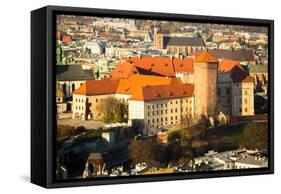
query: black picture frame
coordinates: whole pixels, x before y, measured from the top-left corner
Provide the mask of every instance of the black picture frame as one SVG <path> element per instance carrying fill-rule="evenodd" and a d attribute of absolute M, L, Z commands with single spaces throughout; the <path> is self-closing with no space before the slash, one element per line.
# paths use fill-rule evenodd
<path fill-rule="evenodd" d="M 48 188 L 66 187 L 96 185 L 144 182 L 177 180 L 219 177 L 239 176 L 244 175 L 274 174 L 274 72 L 274 20 L 268 20 L 209 16 L 177 14 L 116 10 L 52 6 L 47 6 L 31 12 L 31 182 L 38 185 Z M 55 164 L 56 160 L 55 139 L 56 117 L 55 100 L 55 82 L 56 78 L 55 63 L 55 19 L 56 14 L 69 14 L 89 16 L 133 18 L 144 19 L 167 20 L 211 23 L 256 26 L 263 26 L 268 27 L 269 31 L 268 47 L 269 51 L 269 116 L 269 155 L 269 167 L 265 169 L 253 169 L 218 171 L 183 174 L 179 173 L 171 175 L 156 175 L 127 177 L 107 178 L 60 181 L 55 181 Z"/>

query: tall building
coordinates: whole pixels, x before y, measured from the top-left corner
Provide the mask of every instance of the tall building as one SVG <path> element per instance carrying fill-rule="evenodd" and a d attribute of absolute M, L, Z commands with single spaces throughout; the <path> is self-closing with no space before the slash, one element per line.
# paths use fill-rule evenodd
<path fill-rule="evenodd" d="M 216 106 L 217 88 L 217 75 L 218 63 L 217 59 L 212 56 L 207 52 L 204 52 L 204 53 L 195 59 L 194 70 L 194 76 L 195 98 L 195 113 L 198 118 L 201 114 L 205 115 L 212 114 L 215 110 Z"/>

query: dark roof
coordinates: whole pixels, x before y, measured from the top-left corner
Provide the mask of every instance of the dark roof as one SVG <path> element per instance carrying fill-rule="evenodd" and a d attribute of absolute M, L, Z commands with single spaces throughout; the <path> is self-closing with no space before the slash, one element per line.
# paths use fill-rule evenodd
<path fill-rule="evenodd" d="M 216 49 L 214 50 L 209 50 L 210 54 L 219 59 L 226 59 L 240 61 L 254 61 L 254 54 L 253 50 L 235 50 L 231 51 L 231 50 L 220 49 Z"/>
<path fill-rule="evenodd" d="M 237 66 L 235 66 L 231 71 L 231 76 L 232 80 L 234 83 L 241 82 L 253 82 L 253 81 L 247 74 L 247 73 Z"/>
<path fill-rule="evenodd" d="M 92 80 L 94 79 L 93 75 L 91 75 L 89 71 L 85 70 L 83 70 L 81 65 L 57 65 L 56 68 L 56 79 L 59 81 L 73 81 L 88 80 Z"/>
<path fill-rule="evenodd" d="M 164 44 L 165 48 L 167 46 L 205 46 L 204 42 L 202 38 L 192 37 L 193 38 L 187 37 L 171 37 L 165 36 L 164 39 Z"/>

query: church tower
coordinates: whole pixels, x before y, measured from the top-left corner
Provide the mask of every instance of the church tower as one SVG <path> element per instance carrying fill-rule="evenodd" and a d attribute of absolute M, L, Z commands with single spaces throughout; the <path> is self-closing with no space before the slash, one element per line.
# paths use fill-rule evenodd
<path fill-rule="evenodd" d="M 217 95 L 217 78 L 218 60 L 209 53 L 205 52 L 196 58 L 195 57 L 194 66 L 194 84 L 195 106 L 195 114 L 198 119 L 201 115 L 210 116 L 209 113 L 210 114 L 215 111 L 216 107 Z"/>

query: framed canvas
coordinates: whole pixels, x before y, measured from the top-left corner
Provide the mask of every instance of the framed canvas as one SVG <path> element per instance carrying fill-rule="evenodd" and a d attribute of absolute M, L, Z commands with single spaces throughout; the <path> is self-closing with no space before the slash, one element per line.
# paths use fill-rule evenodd
<path fill-rule="evenodd" d="M 274 21 L 268 20 L 206 16 L 99 9 L 47 6 L 31 12 L 31 182 L 47 188 L 156 181 L 266 174 L 272 174 L 274 170 L 274 144 L 273 133 L 274 105 L 273 93 L 274 43 Z"/>

